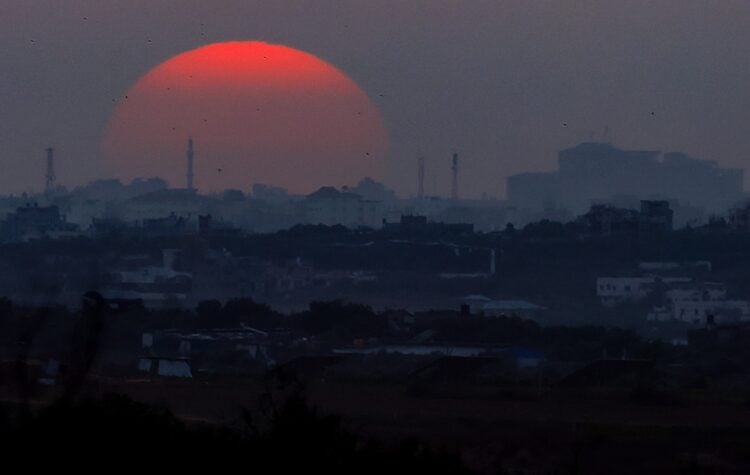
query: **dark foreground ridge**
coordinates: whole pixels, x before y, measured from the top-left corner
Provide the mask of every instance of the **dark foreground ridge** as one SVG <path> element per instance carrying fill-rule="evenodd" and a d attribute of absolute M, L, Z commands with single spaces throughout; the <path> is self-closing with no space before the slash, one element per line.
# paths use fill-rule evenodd
<path fill-rule="evenodd" d="M 156 460 L 176 467 L 197 461 L 245 466 L 264 472 L 378 473 L 382 472 L 512 474 L 748 473 L 750 469 L 750 405 L 747 392 L 748 326 L 711 324 L 689 331 L 687 345 L 675 345 L 619 328 L 546 326 L 519 317 L 485 316 L 454 310 L 421 312 L 383 311 L 345 302 L 312 302 L 307 310 L 284 315 L 249 299 L 201 302 L 194 310 L 149 310 L 137 305 L 116 306 L 96 292 L 87 292 L 79 309 L 16 306 L 9 300 L 0 305 L 3 357 L 0 374 L 0 441 L 10 463 L 44 460 L 38 454 L 60 454 L 65 458 L 97 455 L 144 464 Z"/>
<path fill-rule="evenodd" d="M 86 399 L 74 402 L 61 400 L 30 415 L 22 406 L 5 404 L 0 409 L 0 441 L 7 452 L 6 464 L 32 447 L 35 453 L 78 454 L 84 456 L 113 457 L 109 460 L 126 459 L 130 462 L 168 462 L 177 466 L 184 466 L 195 461 L 228 464 L 252 462 L 253 471 L 264 473 L 291 473 L 305 471 L 309 473 L 344 474 L 356 473 L 371 474 L 408 472 L 415 473 L 453 474 L 470 473 L 462 464 L 457 454 L 443 450 L 435 450 L 413 440 L 385 446 L 374 439 L 361 437 L 346 428 L 339 417 L 319 414 L 318 410 L 307 402 L 302 392 L 294 391 L 277 408 L 265 397 L 260 417 L 248 409 L 232 427 L 181 420 L 164 408 L 137 402 L 124 395 L 107 394 L 98 399 Z"/>

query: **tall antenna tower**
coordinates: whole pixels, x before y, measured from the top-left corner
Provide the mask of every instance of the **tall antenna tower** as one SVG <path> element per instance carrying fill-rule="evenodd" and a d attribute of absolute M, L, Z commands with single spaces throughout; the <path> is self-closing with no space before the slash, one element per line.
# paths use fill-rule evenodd
<path fill-rule="evenodd" d="M 194 178 L 193 167 L 194 155 L 193 142 L 192 138 L 188 138 L 187 155 L 187 188 L 190 190 L 194 190 L 194 186 L 193 179 Z"/>
<path fill-rule="evenodd" d="M 424 189 L 425 167 L 425 162 L 423 156 L 419 156 L 417 159 L 418 163 L 418 185 L 417 196 L 420 200 L 424 198 Z"/>
<path fill-rule="evenodd" d="M 49 192 L 53 190 L 55 185 L 56 179 L 54 168 L 54 148 L 50 147 L 46 149 L 47 155 L 47 162 L 45 180 L 45 191 Z"/>
<path fill-rule="evenodd" d="M 454 153 L 452 157 L 452 165 L 451 169 L 452 173 L 452 193 L 451 195 L 452 199 L 457 200 L 459 195 L 458 190 L 458 154 Z"/>

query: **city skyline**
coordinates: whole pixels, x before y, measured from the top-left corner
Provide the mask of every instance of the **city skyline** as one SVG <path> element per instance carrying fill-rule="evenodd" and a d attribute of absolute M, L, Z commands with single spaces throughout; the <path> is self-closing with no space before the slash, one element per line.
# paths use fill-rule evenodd
<path fill-rule="evenodd" d="M 379 474 L 408 472 L 434 475 L 750 473 L 750 181 L 750 136 L 746 130 L 750 108 L 750 3 L 746 0 L 532 0 L 0 0 L 0 447 L 24 465 L 30 452 L 70 455 L 91 451 L 113 460 L 168 461 L 210 459 L 215 467 L 232 459 L 263 473 Z"/>

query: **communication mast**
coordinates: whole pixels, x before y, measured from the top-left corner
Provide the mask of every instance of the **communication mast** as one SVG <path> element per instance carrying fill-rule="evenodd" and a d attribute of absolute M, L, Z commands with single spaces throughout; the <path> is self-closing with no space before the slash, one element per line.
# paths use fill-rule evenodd
<path fill-rule="evenodd" d="M 459 195 L 458 188 L 458 154 L 454 152 L 452 159 L 452 165 L 451 169 L 452 173 L 452 199 L 457 200 Z"/>
<path fill-rule="evenodd" d="M 193 142 L 192 138 L 188 138 L 187 155 L 187 188 L 190 190 L 194 190 L 194 185 L 193 180 L 194 176 L 193 169 L 193 163 L 194 157 Z"/>
<path fill-rule="evenodd" d="M 424 157 L 422 156 L 417 157 L 418 163 L 418 185 L 417 196 L 420 200 L 424 198 L 424 188 L 425 168 Z"/>
<path fill-rule="evenodd" d="M 55 186 L 56 178 L 54 168 L 54 148 L 50 147 L 46 149 L 47 155 L 47 162 L 45 180 L 45 191 L 49 192 L 53 190 Z"/>

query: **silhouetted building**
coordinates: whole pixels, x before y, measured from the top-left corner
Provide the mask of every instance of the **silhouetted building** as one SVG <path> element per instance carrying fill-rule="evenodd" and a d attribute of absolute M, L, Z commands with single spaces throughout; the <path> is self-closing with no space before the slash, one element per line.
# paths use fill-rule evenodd
<path fill-rule="evenodd" d="M 216 220 L 210 215 L 198 215 L 198 232 L 201 236 L 209 238 L 214 237 L 224 237 L 222 238 L 237 236 L 241 235 L 241 230 L 230 223 L 222 220 Z"/>
<path fill-rule="evenodd" d="M 426 216 L 412 215 L 402 215 L 398 223 L 383 222 L 384 231 L 389 234 L 398 236 L 415 238 L 419 237 L 430 238 L 438 238 L 457 237 L 474 233 L 474 224 L 466 223 L 453 223 L 429 222 Z"/>
<path fill-rule="evenodd" d="M 577 213 L 581 212 L 593 201 L 609 200 L 618 195 L 629 195 L 644 199 L 671 199 L 703 207 L 711 211 L 723 210 L 742 197 L 744 169 L 721 169 L 716 161 L 697 159 L 681 153 L 662 153 L 658 151 L 637 151 L 621 150 L 607 143 L 583 143 L 574 147 L 560 151 L 558 157 L 559 171 L 548 173 L 527 173 L 507 177 L 508 198 L 512 206 L 537 212 L 551 202 Z"/>
<path fill-rule="evenodd" d="M 132 229 L 129 224 L 121 220 L 114 218 L 101 218 L 103 219 L 93 218 L 89 230 L 95 236 L 118 235 L 122 235 Z"/>
<path fill-rule="evenodd" d="M 32 205 L 28 205 L 24 207 L 19 207 L 15 212 L 8 215 L 6 219 L 0 226 L 0 234 L 2 240 L 11 241 L 25 240 L 44 237 L 58 237 L 65 234 L 74 232 L 77 228 L 75 225 L 67 222 L 57 206 L 40 207 L 35 203 Z"/>
<path fill-rule="evenodd" d="M 286 189 L 279 187 L 262 184 L 254 184 L 252 187 L 252 198 L 272 203 L 279 203 L 289 201 L 290 195 Z"/>
<path fill-rule="evenodd" d="M 360 195 L 363 199 L 375 202 L 387 203 L 396 201 L 398 199 L 394 191 L 390 190 L 382 183 L 375 181 L 369 177 L 365 177 L 358 182 L 356 186 L 350 187 L 344 187 L 345 190 Z"/>
<path fill-rule="evenodd" d="M 664 200 L 641 200 L 641 209 L 639 218 L 641 230 L 650 231 L 671 231 L 673 227 L 673 212 L 668 201 Z"/>
<path fill-rule="evenodd" d="M 143 219 L 140 231 L 143 235 L 154 237 L 155 236 L 168 236 L 184 234 L 188 232 L 193 232 L 197 231 L 197 226 L 194 221 L 182 216 L 172 213 L 165 217 L 159 218 Z"/>
<path fill-rule="evenodd" d="M 165 189 L 143 194 L 130 199 L 120 205 L 120 217 L 128 221 L 136 221 L 159 218 L 172 214 L 184 217 L 201 213 L 210 213 L 213 207 L 219 206 L 214 198 L 197 194 L 196 190 L 182 189 Z"/>
<path fill-rule="evenodd" d="M 595 236 L 606 236 L 617 233 L 628 232 L 636 232 L 638 229 L 639 219 L 639 215 L 638 211 L 629 209 L 619 208 L 610 205 L 599 204 L 591 206 L 588 212 L 583 215 L 578 217 L 576 221 L 583 233 Z"/>
<path fill-rule="evenodd" d="M 727 222 L 730 228 L 736 231 L 745 232 L 750 231 L 750 203 L 745 203 L 740 206 L 731 209 L 728 214 Z"/>
<path fill-rule="evenodd" d="M 315 192 L 308 195 L 303 203 L 305 216 L 309 224 L 341 225 L 353 228 L 366 227 L 376 228 L 380 226 L 382 212 L 379 202 L 365 199 L 358 194 L 345 191 L 340 191 L 333 187 L 323 187 Z"/>
<path fill-rule="evenodd" d="M 540 211 L 548 208 L 553 207 L 559 203 L 561 194 L 560 189 L 559 176 L 557 172 L 542 172 L 538 173 L 523 173 L 507 177 L 506 186 L 508 201 L 514 206 L 524 210 L 535 211 Z"/>
<path fill-rule="evenodd" d="M 640 211 L 632 209 L 621 208 L 606 204 L 598 204 L 592 205 L 588 212 L 578 217 L 576 223 L 583 234 L 593 236 L 606 236 L 619 233 L 652 232 L 663 232 L 672 230 L 673 212 L 668 201 L 660 200 L 642 200 Z"/>

